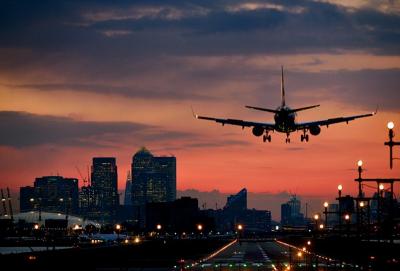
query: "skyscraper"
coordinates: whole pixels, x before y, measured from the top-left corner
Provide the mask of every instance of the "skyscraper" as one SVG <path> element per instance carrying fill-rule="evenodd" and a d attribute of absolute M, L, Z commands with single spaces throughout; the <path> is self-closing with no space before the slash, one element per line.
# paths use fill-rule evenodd
<path fill-rule="evenodd" d="M 124 205 L 129 206 L 133 205 L 132 204 L 132 178 L 131 173 L 132 172 L 128 171 L 126 183 L 125 192 L 124 201 Z"/>
<path fill-rule="evenodd" d="M 288 202 L 281 205 L 281 223 L 282 225 L 295 226 L 303 226 L 305 223 L 304 215 L 301 212 L 301 204 L 300 200 L 295 196 L 297 195 L 293 195 Z"/>
<path fill-rule="evenodd" d="M 100 217 L 106 220 L 112 219 L 115 215 L 119 204 L 119 197 L 117 187 L 118 176 L 117 173 L 116 159 L 112 157 L 96 157 L 98 158 L 93 158 L 93 162 L 91 175 L 91 179 L 92 187 L 94 191 L 96 199 L 95 204 Z"/>
<path fill-rule="evenodd" d="M 33 197 L 35 201 L 40 201 L 40 205 L 42 210 L 53 212 L 65 212 L 78 213 L 78 179 L 72 178 L 64 178 L 61 176 L 43 176 L 35 179 L 34 184 L 35 191 L 34 192 L 35 196 Z M 33 192 L 28 190 L 23 189 L 26 191 L 20 191 L 23 192 L 29 191 L 28 194 Z"/>
<path fill-rule="evenodd" d="M 176 198 L 176 157 L 155 157 L 146 148 L 142 148 L 133 156 L 132 163 L 132 204 L 137 208 L 137 217 L 141 226 L 145 225 L 144 216 L 145 218 L 145 207 L 147 203 L 158 202 L 173 202 Z"/>
<path fill-rule="evenodd" d="M 150 202 L 168 202 L 176 200 L 176 157 L 154 157 L 147 149 L 143 148 L 133 156 L 132 167 L 132 196 L 134 205 L 143 205 Z"/>

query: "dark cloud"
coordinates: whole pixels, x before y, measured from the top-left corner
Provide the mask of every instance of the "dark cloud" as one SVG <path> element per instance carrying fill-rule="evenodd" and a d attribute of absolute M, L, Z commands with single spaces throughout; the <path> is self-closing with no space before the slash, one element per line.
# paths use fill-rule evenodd
<path fill-rule="evenodd" d="M 210 147 L 224 147 L 250 144 L 248 142 L 228 139 L 207 140 L 194 133 L 170 130 L 159 127 L 130 122 L 82 121 L 67 117 L 40 115 L 25 112 L 7 111 L 0 111 L 0 145 L 20 148 L 41 145 L 72 146 L 87 147 L 102 147 L 117 148 L 127 146 L 132 143 L 132 138 L 134 138 L 135 142 L 143 145 L 156 143 L 160 146 L 162 151 L 175 151 L 181 149 L 186 149 Z M 175 145 L 174 140 L 180 140 L 179 144 Z"/>
<path fill-rule="evenodd" d="M 124 134 L 139 133 L 149 130 L 154 127 L 136 123 L 124 122 L 107 122 L 79 121 L 64 117 L 38 115 L 25 112 L 4 111 L 0 111 L 0 130 L 2 131 L 0 135 L 0 145 L 16 147 L 26 147 L 47 144 L 61 145 L 96 146 L 111 146 L 115 144 L 112 139 L 115 140 L 115 136 Z"/>
<path fill-rule="evenodd" d="M 179 100 L 195 99 L 197 100 L 212 99 L 212 97 L 199 93 L 179 90 L 166 85 L 165 88 L 148 86 L 149 87 L 137 84 L 122 86 L 115 86 L 103 84 L 73 84 L 67 83 L 65 84 L 33 84 L 11 85 L 6 86 L 16 89 L 24 89 L 44 91 L 61 91 L 86 92 L 107 95 L 118 95 L 133 98 L 151 99 L 170 100 L 168 99 Z"/>

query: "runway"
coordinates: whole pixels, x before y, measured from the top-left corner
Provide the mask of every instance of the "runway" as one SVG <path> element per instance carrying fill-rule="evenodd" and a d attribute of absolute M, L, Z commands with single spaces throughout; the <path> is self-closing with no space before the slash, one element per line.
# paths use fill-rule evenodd
<path fill-rule="evenodd" d="M 198 266 L 203 270 L 277 270 L 281 270 L 287 266 L 289 262 L 289 253 L 287 249 L 274 241 L 246 241 L 242 242 L 237 242 L 213 257 Z"/>

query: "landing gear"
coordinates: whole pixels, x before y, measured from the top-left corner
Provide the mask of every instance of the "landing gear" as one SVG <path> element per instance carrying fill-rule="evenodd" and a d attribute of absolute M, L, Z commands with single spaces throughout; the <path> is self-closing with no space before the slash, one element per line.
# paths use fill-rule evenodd
<path fill-rule="evenodd" d="M 290 140 L 289 135 L 291 134 L 287 133 L 287 137 L 285 142 L 288 143 L 290 143 Z"/>
<path fill-rule="evenodd" d="M 304 133 L 304 135 L 301 135 L 301 142 L 305 141 L 308 142 L 309 140 L 309 135 Z"/>
<path fill-rule="evenodd" d="M 263 142 L 266 142 L 268 139 L 268 142 L 271 142 L 271 135 L 268 135 L 268 133 L 265 135 L 263 135 Z"/>

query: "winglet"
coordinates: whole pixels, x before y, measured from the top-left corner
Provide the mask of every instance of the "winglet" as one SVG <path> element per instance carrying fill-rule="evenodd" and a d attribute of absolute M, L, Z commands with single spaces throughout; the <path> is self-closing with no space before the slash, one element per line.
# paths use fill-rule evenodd
<path fill-rule="evenodd" d="M 194 118 L 198 119 L 198 115 L 196 114 L 195 113 L 192 106 L 191 107 L 192 114 Z"/>
<path fill-rule="evenodd" d="M 372 114 L 375 115 L 379 112 L 378 111 L 379 106 L 377 104 L 376 109 L 373 113 L 372 111 Z"/>

